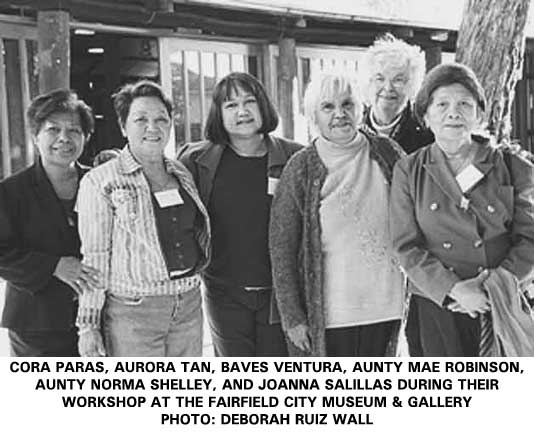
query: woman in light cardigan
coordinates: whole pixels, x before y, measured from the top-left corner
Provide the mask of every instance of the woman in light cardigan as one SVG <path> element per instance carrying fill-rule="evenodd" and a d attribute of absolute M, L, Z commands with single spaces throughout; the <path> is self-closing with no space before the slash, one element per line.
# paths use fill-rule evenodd
<path fill-rule="evenodd" d="M 310 146 L 294 155 L 284 169 L 273 200 L 270 230 L 270 245 L 275 293 L 281 315 L 282 325 L 287 337 L 290 354 L 320 356 L 385 356 L 396 337 L 402 313 L 403 291 L 402 277 L 391 253 L 388 222 L 389 188 L 393 165 L 403 152 L 390 138 L 375 135 L 367 128 L 357 128 L 362 116 L 362 106 L 357 87 L 350 79 L 338 74 L 330 74 L 311 81 L 305 96 L 305 110 L 315 134 Z"/>

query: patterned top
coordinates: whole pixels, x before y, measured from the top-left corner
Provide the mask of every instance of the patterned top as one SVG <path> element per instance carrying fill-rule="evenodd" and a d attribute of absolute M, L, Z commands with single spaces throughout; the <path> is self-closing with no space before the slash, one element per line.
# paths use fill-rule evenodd
<path fill-rule="evenodd" d="M 327 173 L 320 195 L 320 214 L 321 238 L 324 266 L 325 328 L 331 328 L 369 324 L 402 318 L 403 278 L 391 247 L 388 216 L 389 186 L 378 164 L 370 156 L 369 142 L 361 133 L 353 143 L 339 146 L 320 137 L 315 142 L 318 153 L 327 168 Z"/>
<path fill-rule="evenodd" d="M 171 280 L 167 268 L 159 240 L 149 185 L 140 166 L 127 146 L 118 157 L 90 171 L 81 182 L 78 196 L 77 209 L 79 216 L 79 228 L 82 245 L 83 262 L 100 270 L 104 276 L 104 290 L 81 295 L 77 321 L 78 327 L 98 327 L 100 323 L 100 312 L 103 306 L 106 291 L 121 295 L 141 296 L 162 295 L 172 295 L 199 287 L 202 281 L 197 273 L 190 277 Z M 209 259 L 210 226 L 206 210 L 200 199 L 190 173 L 180 162 L 165 159 L 166 171 L 176 177 L 182 187 L 193 200 L 202 216 L 200 225 L 196 230 L 196 237 L 203 255 L 196 270 L 200 271 L 205 267 Z"/>
<path fill-rule="evenodd" d="M 288 345 L 289 354 L 293 356 L 311 355 L 326 356 L 324 298 L 323 286 L 324 274 L 324 260 L 321 239 L 321 228 L 319 211 L 321 190 L 326 179 L 327 169 L 317 152 L 316 146 L 313 144 L 293 155 L 284 169 L 273 199 L 271 211 L 269 243 L 273 269 L 273 282 L 283 328 L 289 329 L 303 323 L 309 326 L 312 344 L 311 353 L 305 353 L 290 343 Z M 389 187 L 394 163 L 403 155 L 402 149 L 392 140 L 386 137 L 377 135 L 364 126 L 361 131 L 369 141 L 369 157 L 377 163 Z"/>

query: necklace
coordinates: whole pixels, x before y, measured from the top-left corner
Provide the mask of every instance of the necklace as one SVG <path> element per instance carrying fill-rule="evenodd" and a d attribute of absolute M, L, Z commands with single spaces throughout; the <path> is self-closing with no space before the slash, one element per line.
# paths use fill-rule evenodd
<path fill-rule="evenodd" d="M 393 129 L 400 121 L 402 117 L 402 112 L 397 115 L 389 124 L 381 125 L 376 121 L 375 115 L 372 109 L 371 110 L 369 117 L 371 124 L 372 127 L 378 132 L 388 135 Z"/>

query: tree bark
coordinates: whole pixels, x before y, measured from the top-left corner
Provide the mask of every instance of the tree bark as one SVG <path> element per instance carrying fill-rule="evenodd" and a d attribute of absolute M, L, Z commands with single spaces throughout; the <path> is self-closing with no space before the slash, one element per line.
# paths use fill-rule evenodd
<path fill-rule="evenodd" d="M 488 102 L 486 112 L 489 131 L 496 136 L 498 140 L 508 140 L 511 132 L 511 112 L 515 86 L 521 75 L 525 44 L 525 29 L 531 0 L 466 0 L 457 42 L 456 61 L 463 63 L 471 67 L 475 72 L 485 90 L 486 96 Z"/>

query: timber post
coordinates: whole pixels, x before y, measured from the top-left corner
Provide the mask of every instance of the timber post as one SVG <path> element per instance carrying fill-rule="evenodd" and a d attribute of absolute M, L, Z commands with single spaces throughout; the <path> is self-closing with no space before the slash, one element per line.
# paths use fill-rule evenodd
<path fill-rule="evenodd" d="M 427 72 L 442 62 L 442 50 L 441 46 L 435 45 L 437 46 L 430 46 L 424 47 L 425 58 L 426 66 L 426 70 Z"/>
<path fill-rule="evenodd" d="M 282 37 L 279 41 L 279 59 L 278 82 L 278 90 L 279 112 L 282 123 L 284 138 L 294 139 L 294 100 L 293 95 L 297 85 L 296 79 L 297 75 L 297 66 L 296 43 L 294 38 Z"/>
<path fill-rule="evenodd" d="M 69 26 L 70 16 L 69 12 L 62 10 L 47 10 L 45 11 L 39 11 L 37 16 L 38 26 L 38 40 L 39 92 L 43 93 L 60 88 L 70 88 L 70 35 Z"/>

